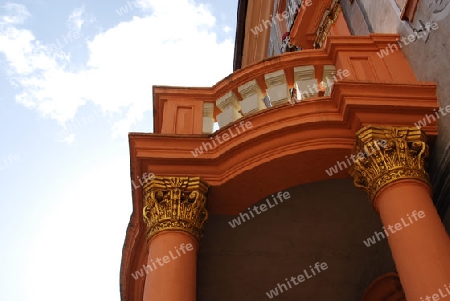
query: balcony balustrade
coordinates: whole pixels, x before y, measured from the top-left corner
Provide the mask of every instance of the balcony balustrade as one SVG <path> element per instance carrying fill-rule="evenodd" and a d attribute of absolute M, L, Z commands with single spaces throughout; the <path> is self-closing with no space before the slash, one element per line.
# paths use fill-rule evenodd
<path fill-rule="evenodd" d="M 365 37 L 348 36 L 344 37 L 331 36 L 323 49 L 311 49 L 282 54 L 238 70 L 210 88 L 154 87 L 155 133 L 170 134 L 210 134 L 214 132 L 214 122 L 218 123 L 219 128 L 226 127 L 242 118 L 281 106 L 298 102 L 323 100 L 332 97 L 335 82 L 372 83 L 418 83 L 409 65 L 401 51 L 396 51 L 387 56 L 380 57 L 378 52 L 397 40 L 397 35 L 375 34 Z M 272 108 L 268 108 L 263 99 L 268 96 Z M 291 102 L 291 95 L 297 95 L 296 100 Z"/>

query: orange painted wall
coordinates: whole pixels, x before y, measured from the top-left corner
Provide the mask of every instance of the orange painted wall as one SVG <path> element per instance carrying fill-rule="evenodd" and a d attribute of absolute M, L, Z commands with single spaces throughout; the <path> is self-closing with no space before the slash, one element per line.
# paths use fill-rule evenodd
<path fill-rule="evenodd" d="M 263 60 L 266 56 L 269 42 L 270 32 L 270 27 L 265 28 L 263 24 L 264 31 L 257 34 L 255 34 L 250 30 L 264 23 L 262 21 L 272 21 L 271 16 L 273 13 L 273 0 L 249 0 L 247 11 L 245 39 L 244 40 L 242 63 L 242 67 L 245 67 L 253 63 Z"/>

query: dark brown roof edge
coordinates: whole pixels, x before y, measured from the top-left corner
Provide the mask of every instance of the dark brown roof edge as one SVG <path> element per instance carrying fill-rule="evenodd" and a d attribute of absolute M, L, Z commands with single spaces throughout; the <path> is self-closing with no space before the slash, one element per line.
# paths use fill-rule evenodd
<path fill-rule="evenodd" d="M 242 59 L 244 42 L 245 34 L 245 24 L 248 4 L 248 0 L 239 0 L 238 4 L 236 33 L 235 42 L 234 56 L 233 65 L 233 72 L 239 69 L 241 69 L 242 65 Z"/>

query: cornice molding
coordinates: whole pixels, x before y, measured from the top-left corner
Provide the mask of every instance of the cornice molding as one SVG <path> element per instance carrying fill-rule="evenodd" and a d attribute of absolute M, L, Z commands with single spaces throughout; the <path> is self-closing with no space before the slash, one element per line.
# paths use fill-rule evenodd
<path fill-rule="evenodd" d="M 310 150 L 321 151 L 330 148 L 352 150 L 354 139 L 352 135 L 364 125 L 389 123 L 395 126 L 411 126 L 426 114 L 431 114 L 437 107 L 434 83 L 407 84 L 369 83 L 343 81 L 335 84 L 331 97 L 315 98 L 307 100 L 293 106 L 287 105 L 261 111 L 235 123 L 251 121 L 252 128 L 215 148 L 197 157 L 193 156 L 192 151 L 203 143 L 210 142 L 213 137 L 222 135 L 234 127 L 234 123 L 210 135 L 170 135 L 130 133 L 130 142 L 133 146 L 131 151 L 141 161 L 141 168 L 151 168 L 153 173 L 170 176 L 200 176 L 213 187 L 223 185 L 238 175 L 251 170 L 269 161 L 294 153 L 301 153 Z M 423 129 L 433 138 L 437 135 L 436 124 L 431 124 Z M 323 170 L 319 181 L 328 177 Z"/>

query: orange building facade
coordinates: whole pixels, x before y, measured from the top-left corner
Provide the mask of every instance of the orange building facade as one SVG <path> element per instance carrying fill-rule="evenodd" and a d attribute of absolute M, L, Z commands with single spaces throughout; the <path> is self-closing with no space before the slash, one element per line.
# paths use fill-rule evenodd
<path fill-rule="evenodd" d="M 431 183 L 428 162 L 438 135 L 438 124 L 430 118 L 418 128 L 417 123 L 428 116 L 450 113 L 450 106 L 439 108 L 435 82 L 419 81 L 409 62 L 400 48 L 382 56 L 379 51 L 394 48 L 400 38 L 398 34 L 371 33 L 356 36 L 339 1 L 241 0 L 239 4 L 234 65 L 235 71 L 211 88 L 153 86 L 154 133 L 130 133 L 131 178 L 144 184 L 133 190 L 133 212 L 125 239 L 120 276 L 121 301 L 266 300 L 438 300 L 450 295 L 450 240 L 433 199 L 434 189 Z M 414 16 L 414 0 L 401 13 L 402 19 Z"/>

